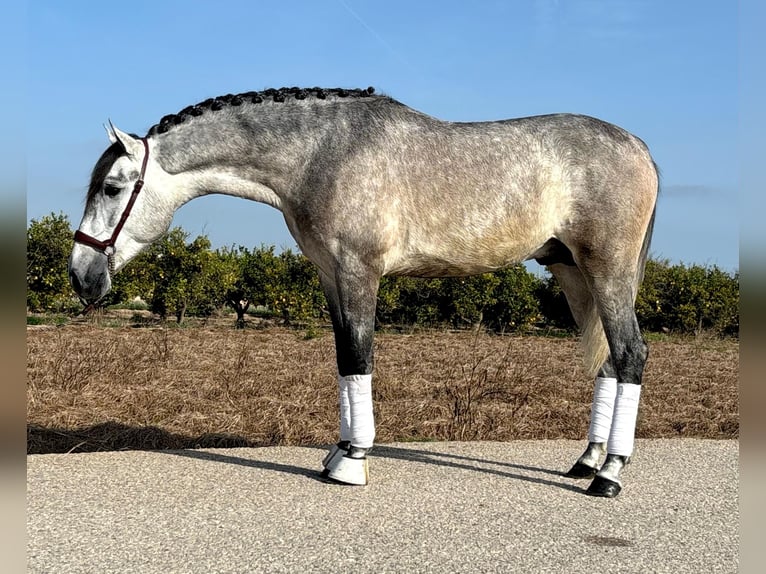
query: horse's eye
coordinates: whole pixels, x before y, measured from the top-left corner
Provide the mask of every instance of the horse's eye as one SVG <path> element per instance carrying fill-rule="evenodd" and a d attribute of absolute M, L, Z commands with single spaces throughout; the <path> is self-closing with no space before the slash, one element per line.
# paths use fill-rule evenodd
<path fill-rule="evenodd" d="M 104 187 L 104 193 L 109 197 L 114 197 L 120 193 L 121 192 L 121 188 L 113 185 L 106 184 Z"/>

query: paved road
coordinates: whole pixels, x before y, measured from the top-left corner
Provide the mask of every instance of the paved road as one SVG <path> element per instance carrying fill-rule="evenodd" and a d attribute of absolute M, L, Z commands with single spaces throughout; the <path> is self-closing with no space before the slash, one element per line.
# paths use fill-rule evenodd
<path fill-rule="evenodd" d="M 325 483 L 317 473 L 323 450 L 289 447 L 252 449 L 40 455 L 28 456 L 28 572 L 105 573 L 386 572 L 527 572 L 586 573 L 601 572 L 704 573 L 737 571 L 739 554 L 738 509 L 738 443 L 734 441 L 638 440 L 634 462 L 624 471 L 625 487 L 617 500 L 594 499 L 581 493 L 586 484 L 560 477 L 583 445 L 572 441 L 523 441 L 507 443 L 417 443 L 380 445 L 371 456 L 371 484 L 366 487 L 346 487 Z"/>

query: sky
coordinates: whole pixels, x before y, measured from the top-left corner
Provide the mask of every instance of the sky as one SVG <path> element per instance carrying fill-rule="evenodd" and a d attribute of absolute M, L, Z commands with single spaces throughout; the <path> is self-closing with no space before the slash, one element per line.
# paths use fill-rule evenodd
<path fill-rule="evenodd" d="M 76 228 L 81 218 L 90 171 L 108 142 L 103 126 L 109 119 L 122 130 L 142 135 L 163 116 L 212 96 L 283 86 L 371 87 L 431 116 L 453 121 L 482 121 L 558 112 L 590 114 L 621 126 L 646 141 L 662 173 L 662 185 L 651 255 L 675 263 L 716 265 L 730 272 L 739 269 L 738 114 L 738 15 L 735 1 L 599 0 L 438 1 L 292 0 L 287 3 L 232 0 L 222 3 L 182 0 L 134 0 L 128 3 L 39 0 L 27 3 L 26 130 L 26 221 L 62 211 Z M 174 222 L 193 235 L 207 234 L 214 246 L 275 244 L 278 248 L 296 248 L 280 213 L 270 207 L 230 197 L 210 196 L 191 201 L 177 212 Z"/>

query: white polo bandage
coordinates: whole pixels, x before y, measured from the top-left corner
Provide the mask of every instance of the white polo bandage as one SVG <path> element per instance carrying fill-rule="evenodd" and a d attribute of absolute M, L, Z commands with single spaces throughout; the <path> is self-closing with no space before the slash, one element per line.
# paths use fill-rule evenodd
<path fill-rule="evenodd" d="M 597 377 L 595 382 L 588 438 L 589 442 L 604 443 L 609 439 L 617 390 L 617 379 L 609 377 Z"/>
<path fill-rule="evenodd" d="M 339 395 L 340 417 L 340 441 L 351 441 L 351 426 L 350 428 L 351 414 L 350 403 L 348 393 L 348 385 L 344 377 L 338 376 Z"/>
<path fill-rule="evenodd" d="M 631 456 L 633 452 L 636 423 L 641 389 L 641 385 L 628 383 L 618 383 L 612 423 L 608 441 L 607 452 L 612 455 Z"/>
<path fill-rule="evenodd" d="M 361 448 L 372 448 L 375 435 L 372 395 L 372 374 L 367 375 L 359 375 L 339 376 L 341 423 L 341 440 L 349 440 L 353 446 Z"/>

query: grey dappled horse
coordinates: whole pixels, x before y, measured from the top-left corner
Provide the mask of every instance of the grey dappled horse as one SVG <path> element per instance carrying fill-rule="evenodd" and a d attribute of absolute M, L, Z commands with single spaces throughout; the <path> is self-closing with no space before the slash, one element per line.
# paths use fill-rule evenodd
<path fill-rule="evenodd" d="M 175 211 L 192 198 L 218 192 L 262 202 L 279 209 L 302 252 L 317 266 L 333 321 L 337 356 L 340 411 L 340 440 L 323 461 L 325 475 L 344 484 L 368 483 L 367 455 L 375 437 L 371 387 L 374 319 L 379 279 L 388 274 L 433 277 L 478 274 L 532 258 L 546 266 L 560 283 L 582 335 L 588 374 L 596 378 L 587 448 L 566 476 L 593 479 L 587 493 L 613 497 L 621 490 L 620 473 L 632 453 L 642 374 L 648 352 L 633 310 L 649 247 L 658 190 L 658 172 L 645 143 L 618 127 L 584 115 L 559 114 L 489 122 L 447 123 L 419 112 L 373 90 L 309 89 L 290 88 L 215 97 L 163 118 L 143 139 L 109 127 L 111 143 L 93 169 L 84 215 L 76 236 L 69 269 L 72 286 L 86 303 L 98 302 L 111 288 L 110 275 L 167 231 Z"/>

